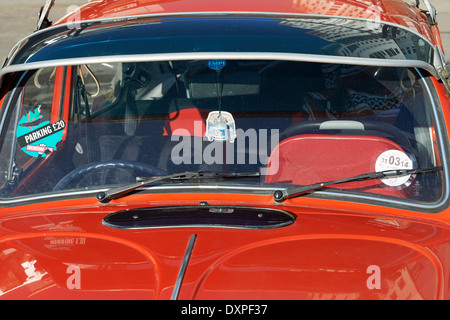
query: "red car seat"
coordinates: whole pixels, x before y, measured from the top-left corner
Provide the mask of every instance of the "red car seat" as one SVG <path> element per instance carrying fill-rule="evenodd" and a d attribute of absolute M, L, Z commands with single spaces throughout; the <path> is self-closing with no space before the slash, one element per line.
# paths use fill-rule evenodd
<path fill-rule="evenodd" d="M 283 140 L 274 148 L 269 159 L 266 183 L 281 183 L 297 185 L 306 185 L 350 177 L 375 171 L 377 162 L 382 166 L 382 162 L 389 161 L 382 156 L 390 153 L 404 155 L 401 159 L 393 159 L 398 160 L 410 159 L 399 145 L 388 139 L 380 137 L 367 135 L 302 134 L 290 137 Z M 374 180 L 362 181 L 340 184 L 332 187 L 362 191 L 401 197 L 405 196 L 404 190 L 408 183 L 398 185 L 386 184 L 379 179 Z"/>

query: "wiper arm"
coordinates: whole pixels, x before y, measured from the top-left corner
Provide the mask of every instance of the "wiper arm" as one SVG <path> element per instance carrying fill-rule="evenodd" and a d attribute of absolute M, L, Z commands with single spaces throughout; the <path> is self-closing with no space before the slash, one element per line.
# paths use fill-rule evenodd
<path fill-rule="evenodd" d="M 260 176 L 260 172 L 236 173 L 231 173 L 215 172 L 203 171 L 193 172 L 187 171 L 189 172 L 178 173 L 145 178 L 138 182 L 117 187 L 104 191 L 98 192 L 96 196 L 97 200 L 102 203 L 105 203 L 124 196 L 141 187 L 155 183 L 171 180 L 193 180 L 198 179 L 202 180 L 207 179 L 230 179 L 251 178 Z"/>
<path fill-rule="evenodd" d="M 308 193 L 312 191 L 319 190 L 327 186 L 332 185 L 345 183 L 349 182 L 370 180 L 386 178 L 398 177 L 406 175 L 430 173 L 440 171 L 444 168 L 442 166 L 433 167 L 424 169 L 411 169 L 389 170 L 384 171 L 374 172 L 363 174 L 341 179 L 330 181 L 317 183 L 304 186 L 295 187 L 291 187 L 284 190 L 285 191 L 279 190 L 275 191 L 273 195 L 275 202 L 282 202 L 287 199 L 292 198 Z"/>

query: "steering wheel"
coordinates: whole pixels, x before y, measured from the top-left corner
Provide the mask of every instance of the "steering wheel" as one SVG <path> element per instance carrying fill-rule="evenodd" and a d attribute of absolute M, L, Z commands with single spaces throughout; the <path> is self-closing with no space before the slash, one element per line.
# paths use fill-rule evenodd
<path fill-rule="evenodd" d="M 295 124 L 289 127 L 280 134 L 280 141 L 289 137 L 302 134 L 307 134 L 316 133 L 325 134 L 332 131 L 340 131 L 341 134 L 358 135 L 372 135 L 384 137 L 387 135 L 391 137 L 393 141 L 400 145 L 400 146 L 409 150 L 412 150 L 412 146 L 410 141 L 405 133 L 396 127 L 387 123 L 378 121 L 333 120 L 329 120 L 327 121 L 306 121 Z"/>
<path fill-rule="evenodd" d="M 143 176 L 155 176 L 168 174 L 165 171 L 154 166 L 134 161 L 120 160 L 112 160 L 108 161 L 101 161 L 88 164 L 75 169 L 61 179 L 52 190 L 57 191 L 65 189 L 72 185 L 76 185 L 82 182 L 87 176 L 92 175 L 99 174 L 104 176 L 108 174 L 104 172 L 113 168 L 116 173 L 117 169 L 129 171 L 132 171 L 132 174 L 126 173 L 127 177 L 134 176 L 132 177 Z M 97 181 L 101 180 L 96 178 Z"/>

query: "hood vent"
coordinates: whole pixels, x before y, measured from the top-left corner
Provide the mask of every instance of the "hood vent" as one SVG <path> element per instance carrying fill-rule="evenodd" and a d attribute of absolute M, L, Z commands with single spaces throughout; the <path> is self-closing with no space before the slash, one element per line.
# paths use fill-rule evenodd
<path fill-rule="evenodd" d="M 109 227 L 123 229 L 173 228 L 194 227 L 227 228 L 250 229 L 264 229 L 284 227 L 295 222 L 296 216 L 285 211 L 261 208 L 247 207 L 195 206 L 180 206 L 178 207 L 150 207 L 146 208 L 130 209 L 113 213 L 107 216 L 103 220 L 103 224 Z"/>

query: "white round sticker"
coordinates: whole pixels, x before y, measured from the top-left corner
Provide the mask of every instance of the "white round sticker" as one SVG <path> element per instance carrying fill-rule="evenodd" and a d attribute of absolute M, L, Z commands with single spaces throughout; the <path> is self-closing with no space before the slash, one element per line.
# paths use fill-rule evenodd
<path fill-rule="evenodd" d="M 399 150 L 387 150 L 380 155 L 377 159 L 375 165 L 375 171 L 397 170 L 408 169 L 413 169 L 413 165 L 412 161 L 409 156 L 405 153 Z M 411 175 L 406 175 L 397 177 L 387 178 L 380 179 L 383 183 L 389 186 L 400 186 L 408 182 Z"/>

